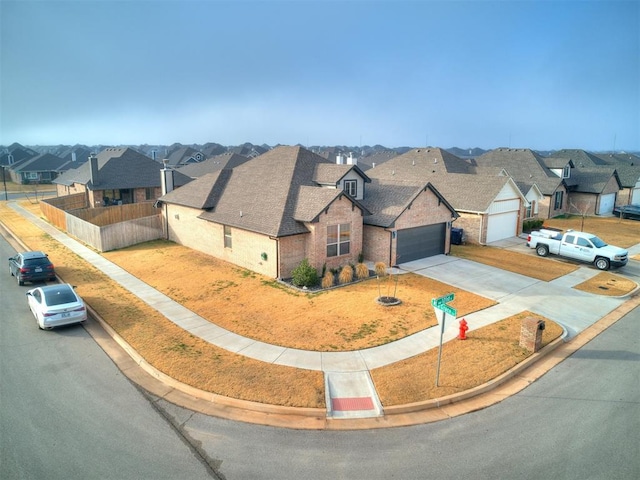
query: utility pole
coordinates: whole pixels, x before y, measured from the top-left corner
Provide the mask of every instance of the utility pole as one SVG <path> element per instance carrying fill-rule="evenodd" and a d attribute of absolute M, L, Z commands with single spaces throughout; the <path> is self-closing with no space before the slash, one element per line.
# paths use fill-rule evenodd
<path fill-rule="evenodd" d="M 6 184 L 5 173 L 5 166 L 2 166 L 2 170 L 3 184 L 5 195 L 5 201 L 8 201 L 8 196 Z"/>

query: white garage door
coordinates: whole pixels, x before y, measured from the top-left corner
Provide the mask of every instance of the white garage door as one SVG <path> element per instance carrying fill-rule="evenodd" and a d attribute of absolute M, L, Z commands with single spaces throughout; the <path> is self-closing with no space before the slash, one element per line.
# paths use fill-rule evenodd
<path fill-rule="evenodd" d="M 640 205 L 640 188 L 635 188 L 632 190 L 631 199 L 631 204 L 638 205 Z"/>
<path fill-rule="evenodd" d="M 607 214 L 612 213 L 615 204 L 615 200 L 616 194 L 612 192 L 611 194 L 601 195 L 599 208 L 597 214 Z"/>
<path fill-rule="evenodd" d="M 514 237 L 515 237 L 517 233 L 518 211 L 488 215 L 487 243 L 493 242 L 504 239 Z"/>

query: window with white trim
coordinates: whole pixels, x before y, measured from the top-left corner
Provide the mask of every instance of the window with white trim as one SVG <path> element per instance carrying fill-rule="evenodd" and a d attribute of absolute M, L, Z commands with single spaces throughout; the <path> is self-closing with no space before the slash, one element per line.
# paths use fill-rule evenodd
<path fill-rule="evenodd" d="M 357 195 L 357 181 L 355 180 L 345 180 L 343 183 L 344 188 L 343 189 L 347 194 L 355 198 Z"/>
<path fill-rule="evenodd" d="M 566 165 L 563 170 L 563 173 L 562 178 L 570 178 L 570 165 Z"/>
<path fill-rule="evenodd" d="M 351 224 L 347 223 L 346 224 L 332 225 L 327 226 L 327 257 L 332 257 L 350 254 L 350 238 Z"/>
<path fill-rule="evenodd" d="M 225 225 L 224 228 L 224 247 L 227 248 L 232 248 L 232 234 L 231 227 Z"/>

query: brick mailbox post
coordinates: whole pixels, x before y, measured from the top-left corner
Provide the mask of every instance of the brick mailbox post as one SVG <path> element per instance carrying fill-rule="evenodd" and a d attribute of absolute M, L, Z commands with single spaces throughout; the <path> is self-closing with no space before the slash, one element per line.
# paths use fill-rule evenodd
<path fill-rule="evenodd" d="M 539 319 L 528 317 L 522 321 L 520 340 L 520 346 L 534 353 L 541 349 L 542 335 L 545 328 L 545 322 Z"/>

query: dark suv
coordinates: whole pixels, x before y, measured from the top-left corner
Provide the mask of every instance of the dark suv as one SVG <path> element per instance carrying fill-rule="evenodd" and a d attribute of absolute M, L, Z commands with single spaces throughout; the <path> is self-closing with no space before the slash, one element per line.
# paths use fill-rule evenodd
<path fill-rule="evenodd" d="M 32 282 L 49 280 L 52 281 L 56 280 L 54 266 L 48 258 L 46 254 L 40 251 L 18 253 L 15 257 L 9 258 L 9 266 L 10 274 L 16 277 L 19 285 L 23 286 L 26 281 Z"/>

